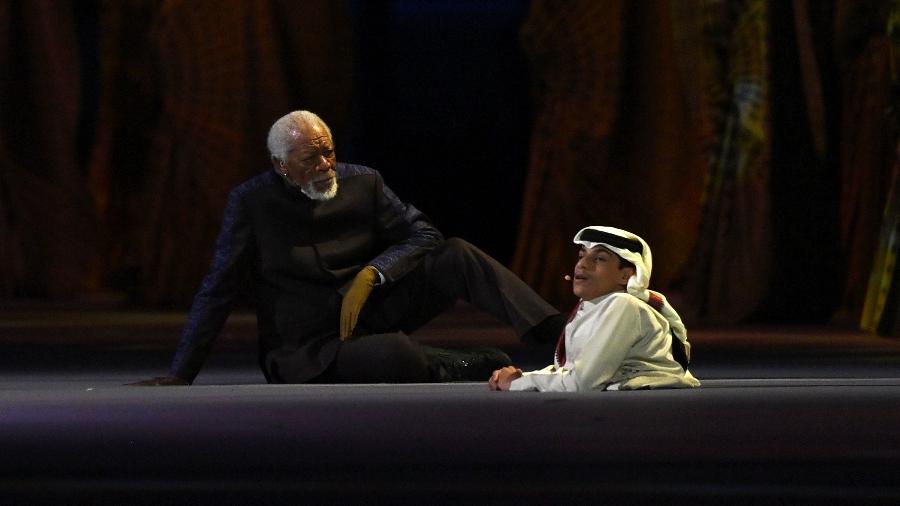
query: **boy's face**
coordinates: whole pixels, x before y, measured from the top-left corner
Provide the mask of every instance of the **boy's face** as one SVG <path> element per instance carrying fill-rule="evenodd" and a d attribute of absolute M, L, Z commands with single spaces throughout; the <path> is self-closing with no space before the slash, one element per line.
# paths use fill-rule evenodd
<path fill-rule="evenodd" d="M 620 259 L 616 254 L 602 246 L 597 246 L 591 249 L 582 247 L 579 253 L 579 259 L 575 266 L 573 281 L 573 293 L 581 299 L 590 300 L 612 292 L 623 290 L 627 285 L 628 279 L 634 274 L 634 270 L 629 267 L 620 268 Z"/>

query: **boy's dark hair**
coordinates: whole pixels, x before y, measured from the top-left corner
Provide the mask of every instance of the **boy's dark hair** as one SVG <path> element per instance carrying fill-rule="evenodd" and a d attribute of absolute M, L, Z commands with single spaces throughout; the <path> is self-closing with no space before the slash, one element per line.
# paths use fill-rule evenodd
<path fill-rule="evenodd" d="M 614 255 L 618 258 L 619 262 L 619 269 L 630 268 L 636 272 L 636 267 L 633 263 L 626 260 L 616 253 L 602 245 L 598 245 L 605 250 Z M 578 246 L 578 250 L 582 248 L 581 246 Z"/>
<path fill-rule="evenodd" d="M 626 260 L 617 254 L 616 255 L 619 260 L 619 269 L 630 268 L 636 272 L 636 267 L 633 263 Z"/>
<path fill-rule="evenodd" d="M 632 262 L 628 261 L 623 258 L 617 253 L 613 251 L 608 248 L 604 247 L 605 250 L 613 254 L 618 258 L 619 262 L 619 269 L 630 268 L 636 272 L 636 266 Z"/>

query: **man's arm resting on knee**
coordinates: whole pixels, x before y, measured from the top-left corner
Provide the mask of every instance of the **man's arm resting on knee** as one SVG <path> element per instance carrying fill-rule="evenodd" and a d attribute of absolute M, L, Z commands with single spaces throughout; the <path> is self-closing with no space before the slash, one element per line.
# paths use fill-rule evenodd
<path fill-rule="evenodd" d="M 379 173 L 375 184 L 376 199 L 376 221 L 379 238 L 389 246 L 368 263 L 373 266 L 383 275 L 387 283 L 395 282 L 415 268 L 419 261 L 444 240 L 443 235 L 432 224 L 426 215 L 412 205 L 401 201 L 383 182 Z"/>

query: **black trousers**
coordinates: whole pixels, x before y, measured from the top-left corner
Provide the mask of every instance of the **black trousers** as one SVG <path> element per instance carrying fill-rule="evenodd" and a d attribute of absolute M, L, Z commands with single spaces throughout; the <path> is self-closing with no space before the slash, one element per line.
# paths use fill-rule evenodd
<path fill-rule="evenodd" d="M 550 316 L 559 312 L 545 301 L 511 271 L 470 243 L 458 238 L 449 238 L 424 258 L 417 268 L 396 283 L 375 289 L 361 312 L 356 334 L 382 333 L 400 330 L 410 333 L 452 307 L 458 299 L 462 299 L 509 325 L 521 336 Z"/>
<path fill-rule="evenodd" d="M 431 380 L 428 358 L 419 345 L 406 336 L 454 305 L 458 299 L 462 299 L 509 325 L 522 337 L 546 319 L 559 313 L 512 272 L 476 247 L 461 239 L 451 237 L 422 260 L 419 266 L 398 282 L 375 289 L 363 309 L 353 336 L 342 344 L 335 359 L 326 371 L 314 381 L 331 382 L 423 382 Z"/>
<path fill-rule="evenodd" d="M 433 368 L 424 352 L 423 347 L 401 332 L 356 336 L 342 343 L 337 355 L 325 371 L 310 382 L 312 383 L 423 383 L 437 381 Z"/>

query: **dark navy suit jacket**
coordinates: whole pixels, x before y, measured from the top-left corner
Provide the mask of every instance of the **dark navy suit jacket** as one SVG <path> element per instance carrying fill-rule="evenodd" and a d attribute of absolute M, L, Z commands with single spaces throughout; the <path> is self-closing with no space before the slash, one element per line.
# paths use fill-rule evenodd
<path fill-rule="evenodd" d="M 339 188 L 336 197 L 327 201 L 312 200 L 297 189 L 289 186 L 273 171 L 269 170 L 236 187 L 229 195 L 211 266 L 193 302 L 171 369 L 171 374 L 192 382 L 195 378 L 247 280 L 252 282 L 256 299 L 261 368 L 269 382 L 304 382 L 320 374 L 335 357 L 340 344 L 337 338 L 342 293 L 363 266 L 372 265 L 382 273 L 388 285 L 399 280 L 417 266 L 421 259 L 443 241 L 442 235 L 415 206 L 402 202 L 383 182 L 381 175 L 369 167 L 338 163 L 336 167 Z"/>

